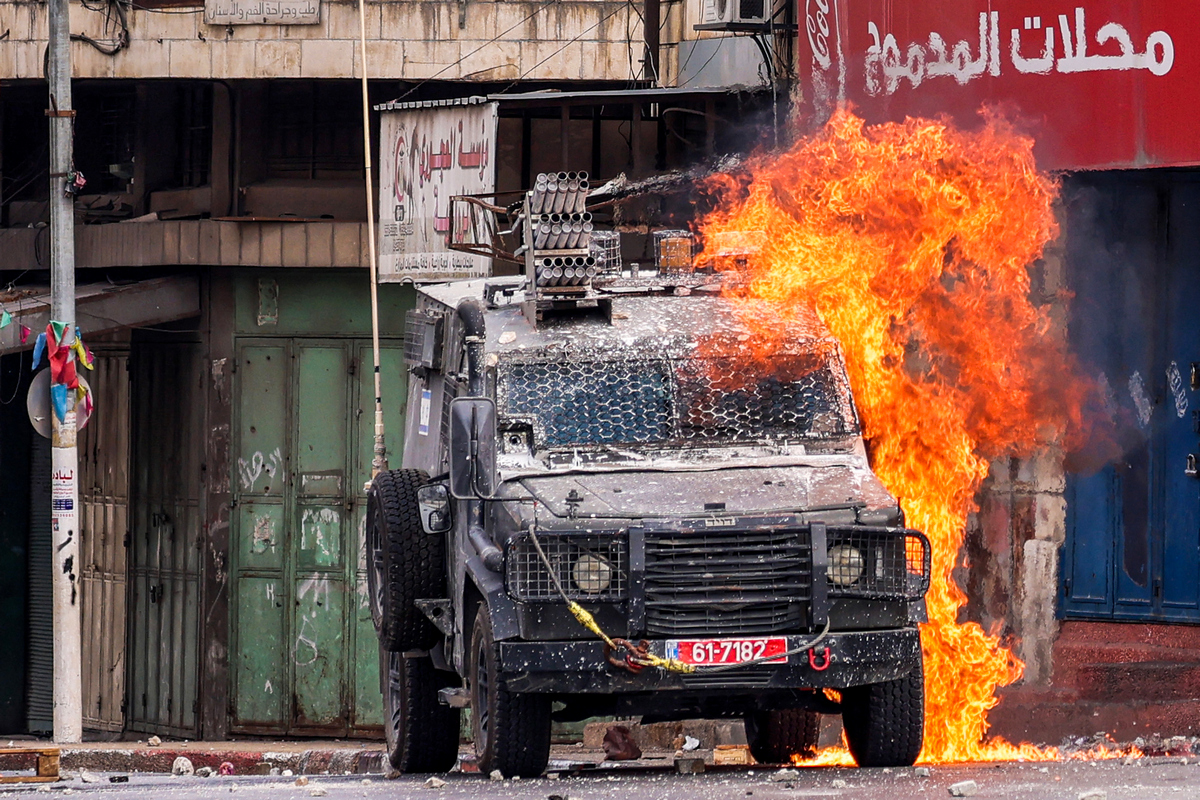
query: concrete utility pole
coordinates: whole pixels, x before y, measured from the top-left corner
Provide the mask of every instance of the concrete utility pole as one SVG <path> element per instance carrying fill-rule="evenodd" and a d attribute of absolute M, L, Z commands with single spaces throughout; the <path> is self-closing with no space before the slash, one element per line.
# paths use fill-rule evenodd
<path fill-rule="evenodd" d="M 77 579 L 80 532 L 78 510 L 76 420 L 74 391 L 67 391 L 67 410 L 62 421 L 52 410 L 52 537 L 54 550 L 52 558 L 53 608 L 53 732 L 56 743 L 76 743 L 82 740 L 82 689 L 80 583 Z M 67 325 L 61 345 L 69 345 L 75 334 L 75 273 L 73 197 L 66 192 L 68 174 L 72 171 L 73 121 L 68 0 L 48 0 L 49 30 L 48 66 L 50 138 L 50 181 L 51 319 Z"/>

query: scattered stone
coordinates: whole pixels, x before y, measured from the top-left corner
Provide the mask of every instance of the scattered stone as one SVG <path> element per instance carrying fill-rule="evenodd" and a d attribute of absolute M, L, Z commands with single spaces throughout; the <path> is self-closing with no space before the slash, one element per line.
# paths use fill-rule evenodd
<path fill-rule="evenodd" d="M 112 775 L 108 778 L 110 783 L 129 783 L 129 775 Z"/>
<path fill-rule="evenodd" d="M 842 789 L 846 788 L 848 784 L 845 780 L 841 779 L 834 779 L 831 783 L 831 788 L 838 789 Z"/>
<path fill-rule="evenodd" d="M 602 747 L 605 753 L 606 760 L 616 761 L 635 760 L 641 758 L 642 752 L 633 737 L 628 727 L 621 725 L 614 725 L 609 727 L 603 738 Z"/>
<path fill-rule="evenodd" d="M 679 774 L 702 774 L 705 770 L 705 760 L 700 757 L 684 757 L 675 759 L 675 763 L 676 769 Z"/>
<path fill-rule="evenodd" d="M 361 780 L 361 784 L 364 785 L 369 785 L 373 782 L 369 779 L 365 778 Z"/>
<path fill-rule="evenodd" d="M 398 779 L 401 775 L 400 771 L 395 768 L 390 766 L 384 777 L 389 780 L 393 780 Z"/>
<path fill-rule="evenodd" d="M 101 783 L 101 777 L 89 771 L 80 771 L 80 780 L 84 783 Z"/>
<path fill-rule="evenodd" d="M 786 768 L 781 768 L 770 776 L 770 780 L 774 782 L 783 782 L 795 779 L 799 777 L 799 773 L 796 769 Z"/>
<path fill-rule="evenodd" d="M 228 761 L 224 761 L 219 766 L 218 771 L 221 776 L 231 776 L 235 774 L 235 767 L 233 763 Z"/>
<path fill-rule="evenodd" d="M 147 741 L 148 745 L 152 747 L 156 747 L 161 746 L 162 742 L 161 738 L 156 735 L 152 735 Z"/>
<path fill-rule="evenodd" d="M 214 770 L 208 766 L 202 766 L 196 769 L 195 774 L 199 777 L 206 778 L 210 777 L 214 774 Z"/>
<path fill-rule="evenodd" d="M 916 767 L 914 770 L 914 776 L 920 777 L 927 778 L 931 776 L 931 772 L 930 768 L 926 767 Z"/>
<path fill-rule="evenodd" d="M 447 785 L 446 781 L 435 776 L 430 776 L 424 783 L 424 788 L 431 789 L 441 789 Z"/>
<path fill-rule="evenodd" d="M 699 748 L 700 744 L 700 740 L 694 737 L 687 735 L 682 746 L 683 751 L 693 751 Z"/>
<path fill-rule="evenodd" d="M 290 769 L 283 769 L 280 774 L 284 777 L 290 777 L 295 773 Z"/>
<path fill-rule="evenodd" d="M 1091 789 L 1079 793 L 1076 800 L 1107 800 L 1107 792 L 1099 789 Z"/>
<path fill-rule="evenodd" d="M 504 777 L 500 770 L 496 769 L 491 771 L 488 778 L 492 781 L 500 781 L 504 780 Z"/>
<path fill-rule="evenodd" d="M 191 760 L 184 756 L 179 756 L 174 759 L 172 766 L 172 774 L 178 776 L 190 776 L 194 774 L 195 770 Z"/>
<path fill-rule="evenodd" d="M 279 767 L 271 767 L 268 772 L 268 775 L 273 776 L 280 776 L 281 772 Z"/>
<path fill-rule="evenodd" d="M 567 800 L 566 796 L 555 794 L 548 795 L 547 800 Z"/>
<path fill-rule="evenodd" d="M 978 792 L 979 788 L 978 784 L 972 780 L 963 781 L 953 784 L 948 787 L 949 794 L 954 797 L 969 797 L 974 795 Z"/>
<path fill-rule="evenodd" d="M 551 772 L 546 774 L 547 780 L 559 780 L 561 775 L 557 772 Z"/>
<path fill-rule="evenodd" d="M 322 797 L 327 795 L 328 791 L 322 786 L 313 785 L 313 786 L 308 787 L 308 795 L 311 797 Z"/>
<path fill-rule="evenodd" d="M 1133 765 L 1138 762 L 1139 759 L 1133 755 L 1127 755 L 1122 761 L 1123 766 L 1129 766 Z"/>
<path fill-rule="evenodd" d="M 299 787 L 307 786 L 309 783 L 309 778 L 302 775 L 295 780 L 295 785 Z"/>

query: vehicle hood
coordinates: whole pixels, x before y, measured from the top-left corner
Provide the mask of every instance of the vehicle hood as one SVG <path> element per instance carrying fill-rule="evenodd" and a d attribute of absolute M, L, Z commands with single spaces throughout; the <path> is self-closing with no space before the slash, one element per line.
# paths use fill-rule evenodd
<path fill-rule="evenodd" d="M 837 466 L 797 466 L 729 468 L 700 471 L 616 471 L 523 477 L 518 483 L 555 516 L 570 516 L 568 497 L 573 489 L 580 498 L 573 514 L 577 517 L 671 517 L 712 514 L 714 509 L 705 504 L 725 503 L 717 513 L 740 515 L 862 506 L 876 509 L 896 503 L 871 470 L 848 462 Z"/>

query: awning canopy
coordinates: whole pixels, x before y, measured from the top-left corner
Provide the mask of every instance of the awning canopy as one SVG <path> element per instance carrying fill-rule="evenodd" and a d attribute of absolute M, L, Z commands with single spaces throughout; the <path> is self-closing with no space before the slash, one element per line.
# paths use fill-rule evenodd
<path fill-rule="evenodd" d="M 126 328 L 149 326 L 196 316 L 200 313 L 199 279 L 195 276 L 171 276 L 124 284 L 98 283 L 76 286 L 76 321 L 85 336 Z M 12 315 L 13 323 L 0 329 L 0 355 L 33 348 L 38 334 L 43 331 L 50 320 L 51 297 L 49 287 L 28 287 L 0 293 L 0 307 Z M 31 331 L 25 342 L 21 342 L 22 325 Z"/>
<path fill-rule="evenodd" d="M 749 93 L 764 90 L 760 87 L 710 87 L 692 88 L 680 87 L 569 91 L 539 91 L 519 93 L 502 93 L 424 101 L 391 101 L 375 105 L 375 111 L 388 111 L 422 109 L 495 102 L 500 104 L 501 109 L 536 108 L 613 104 L 700 101 L 741 93 Z"/>

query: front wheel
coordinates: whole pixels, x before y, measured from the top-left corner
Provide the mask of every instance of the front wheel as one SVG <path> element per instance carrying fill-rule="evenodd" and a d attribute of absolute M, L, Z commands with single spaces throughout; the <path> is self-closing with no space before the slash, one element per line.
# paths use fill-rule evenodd
<path fill-rule="evenodd" d="M 912 766 L 922 749 L 924 712 L 923 699 L 923 667 L 919 658 L 916 665 L 909 674 L 897 680 L 846 689 L 842 692 L 843 726 L 851 753 L 860 767 L 883 767 Z"/>
<path fill-rule="evenodd" d="M 385 735 L 389 762 L 402 773 L 447 772 L 457 763 L 460 723 L 460 710 L 440 704 L 437 690 L 458 685 L 455 675 L 434 669 L 431 657 L 407 657 L 399 653 L 382 653 L 386 677 L 384 697 L 385 705 Z"/>
<path fill-rule="evenodd" d="M 549 761 L 551 725 L 551 701 L 547 695 L 511 693 L 500 684 L 498 649 L 493 636 L 487 607 L 481 605 L 475 621 L 470 652 L 469 676 L 474 744 L 480 770 L 484 775 L 498 769 L 504 777 L 537 777 L 544 771 Z"/>
<path fill-rule="evenodd" d="M 819 735 L 820 715 L 816 712 L 805 709 L 783 709 L 772 711 L 756 711 L 748 713 L 745 718 L 746 733 L 750 751 L 756 761 L 763 764 L 775 764 L 790 763 L 792 756 L 797 755 L 803 758 L 811 758 L 815 753 Z"/>

